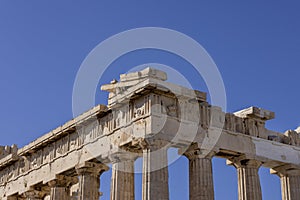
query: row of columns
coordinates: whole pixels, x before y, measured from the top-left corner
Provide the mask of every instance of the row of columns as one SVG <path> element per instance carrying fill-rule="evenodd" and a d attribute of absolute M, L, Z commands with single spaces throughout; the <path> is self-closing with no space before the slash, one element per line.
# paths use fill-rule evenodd
<path fill-rule="evenodd" d="M 148 200 L 157 199 L 168 200 L 169 198 L 168 185 L 168 176 L 167 161 L 167 151 L 156 151 L 157 146 L 151 147 L 143 151 L 143 196 L 142 200 Z M 197 144 L 193 144 L 184 154 L 189 159 L 189 200 L 214 200 L 214 189 L 212 167 L 212 160 L 213 154 L 203 155 Z M 238 200 L 262 200 L 262 193 L 259 175 L 258 172 L 262 164 L 261 162 L 244 156 L 241 156 L 227 161 L 236 168 L 238 180 Z M 275 168 L 274 170 L 281 180 L 282 200 L 300 200 L 300 170 L 293 168 L 286 164 L 284 167 Z"/>
<path fill-rule="evenodd" d="M 142 196 L 142 200 L 152 200 L 156 199 L 163 200 L 169 200 L 168 168 L 167 151 L 164 142 L 157 141 L 147 145 L 147 147 L 143 149 L 143 165 Z M 214 200 L 214 195 L 212 169 L 212 155 L 204 157 L 201 154 L 198 148 L 193 145 L 183 154 L 189 159 L 189 182 L 190 188 L 189 192 L 190 196 L 190 200 Z M 114 159 L 112 173 L 111 200 L 134 200 L 134 158 L 126 156 L 126 160 L 123 154 L 115 156 L 118 158 Z"/>
<path fill-rule="evenodd" d="M 92 162 L 87 162 L 75 167 L 78 175 L 78 179 L 71 178 L 63 176 L 59 176 L 54 180 L 49 182 L 50 189 L 50 200 L 71 200 L 69 186 L 73 184 L 78 180 L 79 183 L 78 200 L 98 200 L 100 196 L 99 190 L 100 186 L 100 175 L 109 169 L 106 165 Z M 161 144 L 148 145 L 143 151 L 143 181 L 142 200 L 152 200 L 156 199 L 165 200 L 169 200 L 168 175 L 167 150 L 162 148 Z M 193 145 L 183 154 L 189 159 L 189 200 L 214 200 L 214 191 L 212 167 L 212 155 L 203 156 L 197 145 Z M 134 200 L 134 164 L 135 158 L 129 154 L 115 154 L 112 158 L 112 163 L 111 200 Z M 238 200 L 262 200 L 262 195 L 258 171 L 262 163 L 253 159 L 248 159 L 244 157 L 239 157 L 229 161 L 228 164 L 232 165 L 237 169 L 238 181 Z M 300 199 L 300 175 L 299 170 L 291 170 L 291 167 L 286 166 L 277 168 L 272 171 L 281 178 L 282 200 L 296 200 Z M 24 199 L 29 200 L 42 200 L 45 193 L 41 191 L 32 190 L 23 194 Z M 19 198 L 9 197 L 9 200 L 21 199 Z"/>
<path fill-rule="evenodd" d="M 106 165 L 98 163 L 92 162 L 86 162 L 76 166 L 76 170 L 78 177 L 72 177 L 60 175 L 57 175 L 55 179 L 48 182 L 48 186 L 50 187 L 50 191 L 45 190 L 45 191 L 40 188 L 33 188 L 25 192 L 21 195 L 16 195 L 7 197 L 7 200 L 43 200 L 46 195 L 50 193 L 50 200 L 71 200 L 74 198 L 70 194 L 70 187 L 78 182 L 79 188 L 76 200 L 98 200 L 100 196 L 99 190 L 100 186 L 100 175 L 109 169 Z"/>

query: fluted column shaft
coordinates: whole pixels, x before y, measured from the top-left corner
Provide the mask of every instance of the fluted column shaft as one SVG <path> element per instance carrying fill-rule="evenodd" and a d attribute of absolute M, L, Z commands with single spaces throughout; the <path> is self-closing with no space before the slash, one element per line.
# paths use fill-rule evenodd
<path fill-rule="evenodd" d="M 285 176 L 283 175 L 280 177 L 281 181 L 282 199 L 283 200 L 296 200 L 300 199 L 300 176 Z"/>
<path fill-rule="evenodd" d="M 189 160 L 189 194 L 190 200 L 213 200 L 214 198 L 213 180 L 211 159 L 207 158 L 195 158 L 197 159 Z"/>
<path fill-rule="evenodd" d="M 98 174 L 89 172 L 90 171 L 84 171 L 82 170 L 79 174 L 79 200 L 91 199 L 92 200 L 98 200 L 99 198 L 99 192 L 100 184 L 99 180 L 100 176 Z"/>
<path fill-rule="evenodd" d="M 143 150 L 143 183 L 142 200 L 169 200 L 168 175 L 167 149 L 162 147 L 159 145 L 151 145 Z"/>
<path fill-rule="evenodd" d="M 86 163 L 76 166 L 77 173 L 79 177 L 79 186 L 78 199 L 81 200 L 98 200 L 100 195 L 99 191 L 100 185 L 100 175 L 109 168 L 106 165 L 102 164 L 87 162 Z"/>
<path fill-rule="evenodd" d="M 67 188 L 63 187 L 55 186 L 56 187 L 52 187 L 50 193 L 50 199 L 53 200 L 69 200 L 70 198 L 70 196 L 69 196 Z"/>
<path fill-rule="evenodd" d="M 271 173 L 273 174 L 277 174 L 280 178 L 281 182 L 281 186 L 282 200 L 296 200 L 300 199 L 300 169 L 296 166 L 291 165 L 287 164 L 288 165 L 282 165 L 278 167 L 271 169 Z"/>
<path fill-rule="evenodd" d="M 192 200 L 214 200 L 214 188 L 213 181 L 212 164 L 211 155 L 207 156 L 201 155 L 200 150 L 196 144 L 190 147 L 184 154 L 189 160 L 189 199 Z"/>
<path fill-rule="evenodd" d="M 241 200 L 262 200 L 262 196 L 261 187 L 258 171 L 261 164 L 259 161 L 247 159 L 241 159 L 243 160 L 238 160 L 234 161 L 233 165 L 237 168 L 238 182 L 238 199 Z"/>
<path fill-rule="evenodd" d="M 238 186 L 239 196 L 239 200 L 261 200 L 262 198 L 262 196 L 260 182 L 258 174 L 258 170 L 257 168 L 253 168 L 241 167 L 237 169 L 238 173 Z"/>
<path fill-rule="evenodd" d="M 111 192 L 110 200 L 134 200 L 135 193 L 134 192 L 134 161 L 135 159 L 129 155 L 126 156 L 122 155 L 117 157 L 118 158 L 114 160 L 112 168 Z"/>

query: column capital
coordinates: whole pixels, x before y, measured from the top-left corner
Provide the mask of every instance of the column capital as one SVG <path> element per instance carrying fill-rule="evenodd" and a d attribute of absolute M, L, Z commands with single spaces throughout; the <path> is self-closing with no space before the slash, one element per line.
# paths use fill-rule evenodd
<path fill-rule="evenodd" d="M 112 163 L 112 164 L 126 161 L 135 161 L 137 159 L 137 155 L 136 157 L 135 153 L 123 151 L 123 152 L 121 151 L 119 152 L 115 152 L 110 154 L 109 157 L 109 158 Z"/>
<path fill-rule="evenodd" d="M 32 189 L 32 190 L 27 191 L 23 193 L 23 195 L 25 198 L 34 199 L 43 199 L 43 198 L 46 194 L 45 192 L 37 190 Z"/>
<path fill-rule="evenodd" d="M 150 138 L 135 138 L 130 141 L 130 142 L 122 144 L 121 148 L 126 150 L 130 152 L 138 153 L 142 153 L 143 150 L 149 150 L 154 151 L 163 148 L 168 148 L 168 146 L 169 142 L 162 139 L 158 139 L 154 137 Z"/>
<path fill-rule="evenodd" d="M 201 158 L 212 159 L 212 158 L 215 154 L 214 150 L 207 154 L 203 154 L 203 153 L 198 144 L 199 143 L 193 143 L 186 149 L 187 148 L 181 149 L 179 149 L 178 153 L 185 156 L 190 160 L 194 160 L 198 158 Z"/>
<path fill-rule="evenodd" d="M 131 141 L 126 144 L 120 147 L 123 149 L 127 149 L 125 150 L 130 151 L 132 152 L 133 149 L 135 149 L 133 152 L 140 153 L 140 151 L 146 148 L 147 144 L 146 140 L 143 138 L 133 138 Z"/>
<path fill-rule="evenodd" d="M 49 181 L 48 184 L 50 187 L 70 187 L 70 186 L 75 184 L 78 183 L 78 178 L 76 177 L 71 177 L 63 175 L 56 175 L 56 178 L 52 180 Z"/>
<path fill-rule="evenodd" d="M 255 168 L 259 169 L 262 164 L 262 162 L 257 160 L 253 157 L 248 157 L 244 155 L 243 156 L 235 157 L 231 159 L 227 159 L 226 163 L 227 165 L 231 165 L 237 168 Z"/>
<path fill-rule="evenodd" d="M 154 151 L 162 148 L 166 148 L 166 146 L 167 146 L 169 142 L 168 142 L 164 140 L 152 138 L 148 138 L 150 139 L 145 139 L 146 144 L 143 149 L 143 150 L 147 149 L 151 149 L 149 150 Z"/>
<path fill-rule="evenodd" d="M 283 165 L 270 169 L 270 173 L 273 174 L 275 174 L 279 176 L 279 177 L 286 176 L 300 176 L 300 167 L 298 167 L 294 165 L 290 164 L 285 164 L 287 165 Z"/>
<path fill-rule="evenodd" d="M 77 173 L 80 175 L 83 174 L 89 173 L 97 176 L 98 175 L 104 172 L 109 170 L 109 167 L 106 165 L 101 163 L 89 162 L 85 162 L 83 163 L 77 164 L 75 168 Z"/>

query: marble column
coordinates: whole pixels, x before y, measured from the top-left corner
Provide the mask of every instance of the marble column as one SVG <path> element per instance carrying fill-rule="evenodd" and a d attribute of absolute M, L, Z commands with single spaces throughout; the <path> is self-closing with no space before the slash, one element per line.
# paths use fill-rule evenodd
<path fill-rule="evenodd" d="M 120 154 L 114 154 L 112 157 L 112 169 L 111 188 L 111 192 L 110 199 L 113 200 L 134 200 L 135 195 L 134 188 L 134 165 L 135 157 L 134 157 L 128 153 L 122 153 Z"/>
<path fill-rule="evenodd" d="M 75 177 L 69 177 L 61 175 L 57 175 L 55 180 L 48 182 L 48 184 L 50 187 L 50 199 L 53 200 L 70 200 L 70 186 L 76 183 L 77 182 L 77 178 Z"/>
<path fill-rule="evenodd" d="M 280 177 L 281 181 L 282 196 L 282 200 L 296 200 L 300 199 L 300 176 L 294 176 L 284 175 Z"/>
<path fill-rule="evenodd" d="M 70 199 L 70 195 L 68 193 L 68 189 L 66 187 L 54 186 L 52 188 L 51 186 L 50 199 L 53 200 L 68 200 Z"/>
<path fill-rule="evenodd" d="M 271 170 L 271 173 L 276 174 L 280 177 L 281 185 L 282 200 L 296 200 L 300 199 L 300 169 L 297 169 L 292 166 L 288 165 L 285 165 Z"/>
<path fill-rule="evenodd" d="M 165 146 L 164 148 L 164 144 L 157 141 L 149 145 L 143 149 L 143 179 L 142 184 L 143 182 L 142 195 L 142 200 L 169 200 L 168 175 L 168 171 L 167 150 Z"/>
<path fill-rule="evenodd" d="M 189 161 L 189 199 L 192 200 L 213 200 L 214 198 L 214 187 L 213 183 L 212 162 L 212 157 L 211 155 L 205 156 L 201 155 L 199 148 L 191 146 L 184 154 L 188 159 Z"/>
<path fill-rule="evenodd" d="M 237 170 L 238 180 L 238 199 L 241 200 L 262 200 L 262 196 L 261 187 L 258 171 L 261 165 L 261 162 L 255 160 L 247 159 L 237 159 L 232 162 L 232 161 L 227 163 L 235 166 Z"/>
<path fill-rule="evenodd" d="M 108 170 L 109 169 L 106 165 L 97 163 L 89 162 L 85 162 L 85 163 L 77 165 L 76 168 L 77 173 L 79 177 L 79 185 L 78 200 L 98 200 L 100 196 L 99 187 L 100 189 L 100 176 L 103 172 Z"/>

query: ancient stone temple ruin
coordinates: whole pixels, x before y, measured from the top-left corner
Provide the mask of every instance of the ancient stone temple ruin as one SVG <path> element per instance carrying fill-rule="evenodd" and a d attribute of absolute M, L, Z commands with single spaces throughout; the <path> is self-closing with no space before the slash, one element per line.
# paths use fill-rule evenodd
<path fill-rule="evenodd" d="M 23 147 L 18 149 L 15 145 L 11 146 L 0 147 L 0 200 L 14 200 L 21 199 L 36 200 L 40 199 L 63 200 L 79 199 L 84 200 L 98 200 L 101 195 L 99 191 L 100 183 L 99 177 L 112 167 L 111 188 L 111 200 L 134 200 L 134 163 L 137 158 L 143 158 L 142 200 L 169 200 L 168 183 L 168 169 L 167 152 L 169 148 L 178 148 L 178 154 L 187 157 L 189 161 L 189 200 L 214 200 L 212 164 L 212 157 L 219 157 L 227 159 L 227 164 L 235 166 L 238 176 L 238 200 L 261 200 L 262 196 L 258 169 L 262 166 L 269 168 L 271 173 L 276 174 L 281 181 L 282 195 L 282 200 L 300 200 L 300 145 L 299 130 L 290 130 L 284 133 L 278 133 L 265 128 L 266 121 L 274 118 L 274 113 L 257 107 L 252 107 L 233 113 L 224 113 L 221 108 L 211 105 L 207 102 L 205 93 L 189 89 L 166 82 L 167 77 L 166 73 L 155 69 L 148 68 L 143 71 L 121 75 L 119 81 L 113 81 L 109 84 L 103 85 L 101 89 L 109 92 L 108 106 L 100 105 L 93 108 Z"/>

